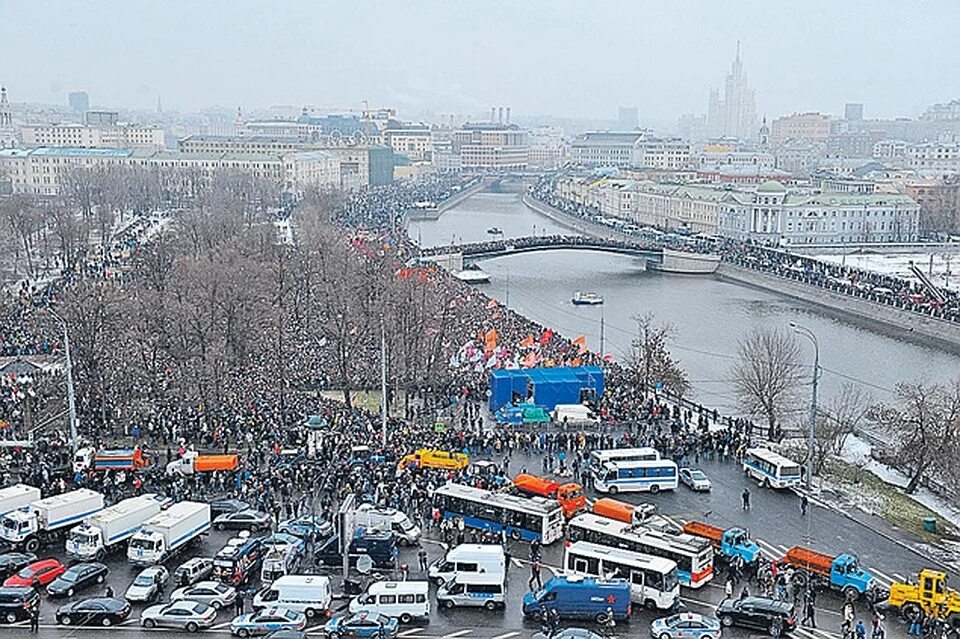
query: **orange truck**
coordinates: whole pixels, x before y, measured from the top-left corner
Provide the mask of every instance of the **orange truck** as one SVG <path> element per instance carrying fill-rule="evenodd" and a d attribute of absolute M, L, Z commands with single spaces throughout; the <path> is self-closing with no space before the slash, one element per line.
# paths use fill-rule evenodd
<path fill-rule="evenodd" d="M 739 528 L 722 529 L 699 521 L 689 521 L 683 525 L 683 532 L 695 536 L 709 540 L 721 556 L 729 560 L 739 556 L 747 565 L 753 562 L 760 556 L 760 548 L 750 537 L 746 530 Z"/>
<path fill-rule="evenodd" d="M 812 582 L 814 586 L 828 587 L 841 592 L 848 598 L 854 599 L 875 587 L 875 580 L 871 574 L 860 568 L 857 557 L 851 554 L 829 555 L 798 546 L 789 549 L 780 561 L 780 565 L 788 565 L 795 568 L 794 579 L 798 585 L 804 586 Z"/>
<path fill-rule="evenodd" d="M 654 513 L 655 507 L 651 504 L 636 505 L 610 498 L 600 498 L 593 502 L 592 512 L 596 515 L 630 524 L 635 524 L 644 522 Z"/>
<path fill-rule="evenodd" d="M 194 451 L 188 451 L 184 455 L 168 464 L 166 470 L 168 475 L 178 474 L 185 475 L 190 475 L 202 472 L 209 472 L 223 470 L 236 470 L 239 465 L 239 459 L 237 454 L 220 454 L 202 455 Z"/>
<path fill-rule="evenodd" d="M 518 474 L 513 481 L 514 486 L 520 491 L 525 493 L 554 499 L 560 504 L 565 517 L 571 518 L 580 512 L 586 509 L 586 499 L 584 495 L 582 486 L 578 483 L 572 482 L 561 484 L 556 481 L 527 474 Z"/>

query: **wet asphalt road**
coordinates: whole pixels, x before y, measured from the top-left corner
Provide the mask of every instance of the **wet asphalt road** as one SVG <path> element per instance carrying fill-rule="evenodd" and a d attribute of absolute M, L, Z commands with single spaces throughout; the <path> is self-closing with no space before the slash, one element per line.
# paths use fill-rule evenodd
<path fill-rule="evenodd" d="M 676 491 L 656 495 L 634 494 L 618 496 L 625 501 L 656 503 L 660 512 L 679 522 L 696 519 L 722 527 L 739 526 L 748 528 L 766 556 L 777 557 L 792 545 L 805 545 L 827 553 L 854 552 L 860 556 L 862 564 L 884 584 L 915 574 L 924 564 L 923 559 L 833 511 L 812 504 L 807 517 L 801 516 L 796 494 L 764 490 L 747 481 L 735 465 L 704 461 L 700 466 L 710 476 L 714 489 L 709 493 L 694 493 L 682 486 Z M 513 564 L 508 571 L 507 604 L 504 610 L 492 612 L 471 609 L 437 610 L 434 604 L 429 624 L 400 627 L 403 639 L 525 639 L 539 630 L 537 623 L 523 619 L 520 602 L 530 576 L 525 543 L 512 548 Z M 56 627 L 53 612 L 64 600 L 51 601 L 43 595 L 40 637 L 73 637 L 99 633 L 103 636 L 140 637 L 155 633 L 187 634 L 163 630 L 146 631 L 139 626 L 139 613 L 143 606 L 135 604 L 129 621 L 111 628 Z M 818 629 L 798 629 L 794 634 L 802 639 L 840 639 L 840 598 L 827 594 L 818 598 Z M 682 600 L 692 612 L 711 613 L 723 597 L 723 585 L 717 580 L 698 590 L 682 589 Z M 106 561 L 111 571 L 107 581 L 120 597 L 138 571 L 117 554 Z M 649 621 L 660 615 L 641 610 L 635 613 L 630 623 L 619 625 L 617 635 L 649 636 Z M 194 554 L 211 557 L 235 533 L 212 531 Z M 544 580 L 562 564 L 563 545 L 560 541 L 543 549 Z M 233 609 L 220 611 L 215 628 L 201 633 L 228 635 Z M 431 561 L 443 555 L 444 549 L 431 530 L 424 542 Z M 400 561 L 411 566 L 410 579 L 418 579 L 416 549 L 403 548 Z M 887 619 L 886 626 L 888 637 L 905 637 L 905 626 L 897 619 Z M 3 636 L 18 637 L 29 635 L 25 621 L 2 629 Z M 525 461 L 530 470 L 539 470 L 539 461 L 515 457 L 510 470 L 516 473 Z M 752 508 L 746 512 L 741 507 L 741 493 L 746 486 L 751 490 Z M 103 585 L 77 594 L 75 599 L 104 594 Z M 39 556 L 63 558 L 63 548 L 50 548 Z M 725 637 L 749 637 L 750 632 L 737 629 L 723 632 Z M 321 622 L 307 628 L 310 635 L 322 635 Z M 869 627 L 869 613 L 858 608 L 858 614 Z M 333 574 L 334 591 L 339 591 L 340 576 Z M 334 601 L 334 609 L 347 605 L 346 599 Z M 183 557 L 167 565 L 171 572 Z M 166 587 L 164 601 L 174 589 Z"/>

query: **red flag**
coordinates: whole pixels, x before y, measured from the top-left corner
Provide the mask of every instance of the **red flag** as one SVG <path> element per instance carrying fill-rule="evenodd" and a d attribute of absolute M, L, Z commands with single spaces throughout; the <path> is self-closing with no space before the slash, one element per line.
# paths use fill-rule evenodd
<path fill-rule="evenodd" d="M 545 345 L 549 342 L 552 337 L 554 333 L 553 329 L 547 328 L 542 334 L 539 341 L 541 345 Z"/>

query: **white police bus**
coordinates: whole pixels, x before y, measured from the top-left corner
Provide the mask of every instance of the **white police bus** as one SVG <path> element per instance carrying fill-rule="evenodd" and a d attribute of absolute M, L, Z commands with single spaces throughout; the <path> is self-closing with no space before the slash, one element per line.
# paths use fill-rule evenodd
<path fill-rule="evenodd" d="M 445 519 L 462 518 L 467 527 L 496 532 L 504 531 L 511 539 L 530 541 L 538 539 L 544 546 L 562 538 L 564 517 L 558 501 L 538 497 L 525 497 L 496 493 L 460 484 L 449 483 L 436 490 L 434 494 Z"/>
<path fill-rule="evenodd" d="M 606 462 L 601 468 L 595 470 L 593 480 L 593 488 L 599 492 L 614 494 L 626 492 L 648 491 L 652 493 L 657 493 L 662 490 L 672 490 L 678 487 L 678 467 L 676 463 L 670 460 L 653 460 L 621 461 Z"/>
<path fill-rule="evenodd" d="M 656 449 L 649 447 L 642 447 L 638 448 L 628 448 L 606 449 L 593 450 L 590 454 L 590 468 L 599 469 L 606 463 L 616 461 L 654 461 L 660 459 L 660 454 Z"/>
<path fill-rule="evenodd" d="M 653 529 L 643 525 L 635 525 L 587 513 L 576 516 L 568 522 L 567 537 L 572 542 L 585 541 L 613 548 L 618 548 L 672 560 L 677 564 L 677 574 L 681 585 L 698 589 L 712 579 L 714 550 L 711 542 L 706 539 L 685 534 Z"/>
<path fill-rule="evenodd" d="M 787 488 L 800 485 L 802 478 L 801 468 L 799 464 L 768 449 L 762 448 L 750 448 L 745 451 L 742 464 L 744 473 L 758 481 L 761 486 L 772 488 Z"/>
<path fill-rule="evenodd" d="M 667 610 L 673 607 L 679 599 L 680 593 L 676 561 L 618 548 L 613 548 L 585 541 L 578 541 L 566 546 L 563 567 L 565 573 L 606 579 L 615 578 L 625 578 L 630 584 L 632 601 L 649 609 Z"/>

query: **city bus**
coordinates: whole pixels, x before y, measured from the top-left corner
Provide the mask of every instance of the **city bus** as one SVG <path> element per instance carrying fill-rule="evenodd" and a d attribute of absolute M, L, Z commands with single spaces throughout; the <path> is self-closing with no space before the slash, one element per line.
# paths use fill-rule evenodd
<path fill-rule="evenodd" d="M 750 448 L 745 451 L 743 459 L 743 470 L 745 474 L 754 478 L 763 486 L 773 488 L 786 488 L 799 485 L 802 479 L 801 468 L 799 464 L 768 449 L 762 448 Z"/>
<path fill-rule="evenodd" d="M 678 485 L 678 467 L 676 463 L 670 460 L 635 460 L 633 461 L 618 461 L 608 462 L 594 472 L 593 487 L 599 492 L 614 494 L 625 492 L 648 491 L 652 493 L 657 493 L 661 490 L 675 490 Z"/>
<path fill-rule="evenodd" d="M 692 588 L 700 588 L 712 579 L 714 550 L 709 540 L 685 534 L 653 529 L 642 525 L 634 525 L 587 513 L 578 516 L 568 522 L 567 537 L 571 542 L 586 541 L 604 546 L 623 549 L 673 560 L 677 565 L 677 574 L 681 585 Z"/>
<path fill-rule="evenodd" d="M 624 448 L 593 450 L 590 454 L 590 467 L 594 469 L 599 469 L 606 463 L 616 461 L 654 461 L 660 459 L 660 454 L 656 449 L 649 447 L 644 447 L 640 448 Z"/>
<path fill-rule="evenodd" d="M 578 541 L 566 546 L 563 567 L 565 573 L 606 579 L 617 578 L 625 578 L 630 584 L 632 601 L 649 609 L 667 610 L 672 608 L 679 599 L 680 593 L 676 561 L 617 548 L 613 548 L 584 541 Z"/>
<path fill-rule="evenodd" d="M 460 484 L 449 483 L 434 491 L 444 519 L 462 518 L 467 527 L 498 532 L 504 531 L 511 539 L 530 541 L 537 539 L 545 546 L 563 537 L 563 510 L 557 501 L 540 497 L 525 497 L 492 492 Z"/>

